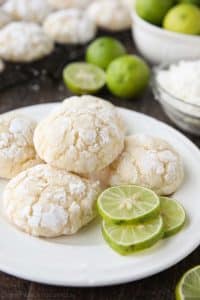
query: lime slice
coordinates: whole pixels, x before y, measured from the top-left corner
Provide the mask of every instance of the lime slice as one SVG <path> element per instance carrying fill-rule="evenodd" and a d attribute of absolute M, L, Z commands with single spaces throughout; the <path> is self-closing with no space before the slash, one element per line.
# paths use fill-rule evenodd
<path fill-rule="evenodd" d="M 108 221 L 103 220 L 102 227 L 102 231 L 104 238 L 113 250 L 123 255 L 128 254 L 151 247 L 153 245 L 162 238 L 163 234 L 163 221 L 161 216 L 158 216 L 155 218 L 147 221 L 143 223 L 133 224 L 119 225 L 112 223 L 106 222 Z"/>
<path fill-rule="evenodd" d="M 63 78 L 65 83 L 70 90 L 76 94 L 93 94 L 100 90 L 105 84 L 105 74 L 103 70 L 102 70 L 98 67 L 90 64 L 84 63 L 72 63 L 65 67 L 63 73 Z"/>
<path fill-rule="evenodd" d="M 199 266 L 194 267 L 184 274 L 177 286 L 176 289 L 176 300 L 199 300 L 200 298 L 200 265 L 197 265 Z"/>
<path fill-rule="evenodd" d="M 160 210 L 160 201 L 157 195 L 152 191 L 146 188 L 141 187 L 133 185 L 123 185 L 109 188 L 102 193 L 99 197 L 97 203 L 98 209 L 100 214 L 105 220 L 114 222 L 118 224 L 127 223 L 132 223 L 145 220 L 151 217 L 158 215 Z"/>
<path fill-rule="evenodd" d="M 185 212 L 182 206 L 176 201 L 166 197 L 160 197 L 161 214 L 163 218 L 164 226 L 164 236 L 167 237 L 168 237 L 175 234 L 180 231 L 183 226 L 185 222 L 186 217 Z"/>

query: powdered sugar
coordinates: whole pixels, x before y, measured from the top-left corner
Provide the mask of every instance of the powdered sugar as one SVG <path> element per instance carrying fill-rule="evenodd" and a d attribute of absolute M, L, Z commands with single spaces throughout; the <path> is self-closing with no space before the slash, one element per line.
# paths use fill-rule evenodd
<path fill-rule="evenodd" d="M 12 22 L 4 27 L 0 32 L 0 55 L 3 59 L 12 61 L 17 62 L 29 62 L 43 57 L 44 56 L 49 54 L 53 49 L 53 43 L 49 37 L 42 31 L 41 27 L 36 24 L 32 23 L 24 22 Z"/>
<path fill-rule="evenodd" d="M 179 63 L 171 65 L 168 70 L 162 70 L 157 73 L 157 79 L 160 85 L 167 91 L 176 97 L 186 102 L 193 104 L 200 105 L 200 59 L 195 61 L 180 61 Z"/>
<path fill-rule="evenodd" d="M 28 170 L 24 172 L 24 177 L 22 172 L 7 184 L 4 195 L 4 205 L 6 214 L 11 221 L 23 230 L 31 234 L 38 236 L 56 236 L 64 234 L 72 234 L 86 224 L 95 217 L 95 202 L 100 190 L 99 183 L 84 179 L 72 174 L 52 168 L 48 165 L 42 164 Z M 85 202 L 87 202 L 87 206 L 84 206 Z"/>
<path fill-rule="evenodd" d="M 170 194 L 176 191 L 180 185 L 183 179 L 183 166 L 180 158 L 173 147 L 162 139 L 142 134 L 138 134 L 126 137 L 124 150 L 117 160 L 113 162 L 110 167 L 108 167 L 109 180 L 110 185 L 131 184 L 135 184 L 150 188 L 154 190 L 159 194 L 164 195 Z"/>
<path fill-rule="evenodd" d="M 0 8 L 0 28 L 4 27 L 4 26 L 10 22 L 11 22 L 11 18 L 10 17 L 7 13 L 2 10 L 2 8 Z"/>
<path fill-rule="evenodd" d="M 108 165 L 119 155 L 122 150 L 124 145 L 125 127 L 121 118 L 113 105 L 99 98 L 86 95 L 81 97 L 73 97 L 65 100 L 58 110 L 54 112 L 39 124 L 34 133 L 34 144 L 41 158 L 49 164 L 55 167 L 73 172 L 79 174 L 86 175 L 102 169 Z M 65 125 L 65 119 L 67 122 Z"/>
<path fill-rule="evenodd" d="M 0 172 L 0 176 L 6 178 L 11 178 L 17 174 L 21 171 L 36 164 L 40 162 L 40 160 L 37 156 L 33 144 L 33 134 L 36 124 L 35 122 L 22 115 L 8 113 L 4 115 L 0 116 L 0 161 L 1 167 Z"/>
<path fill-rule="evenodd" d="M 58 232 L 56 231 L 62 230 L 62 227 L 67 224 L 68 220 L 68 216 L 66 211 L 63 208 L 63 207 L 55 205 L 50 205 L 49 210 L 41 214 L 41 226 L 45 228 L 49 228 L 53 231 Z"/>
<path fill-rule="evenodd" d="M 86 16 L 84 12 L 74 9 L 70 9 L 66 10 L 63 10 L 50 14 L 45 21 L 43 27 L 45 32 L 55 41 L 59 43 L 79 44 L 83 44 L 89 41 L 95 36 L 96 32 L 96 28 L 95 23 Z"/>
<path fill-rule="evenodd" d="M 11 16 L 15 20 L 21 20 L 39 23 L 41 23 L 44 19 L 50 12 L 51 11 L 50 6 L 47 1 L 47 0 L 18 0 L 8 0 L 2 5 L 2 9 Z"/>
<path fill-rule="evenodd" d="M 69 185 L 69 188 L 72 195 L 76 195 L 80 196 L 85 192 L 86 188 L 85 184 L 82 182 L 80 181 L 78 182 L 79 181 L 73 183 L 72 181 Z"/>
<path fill-rule="evenodd" d="M 85 8 L 94 0 L 66 0 L 68 1 L 64 0 L 48 0 L 48 1 L 54 9 L 60 9 L 77 8 Z"/>
<path fill-rule="evenodd" d="M 162 175 L 165 171 L 163 164 L 158 160 L 157 152 L 153 151 L 146 151 L 142 157 L 143 158 L 139 160 L 139 166 L 143 172 L 150 175 L 150 176 L 154 174 L 154 173 L 158 175 Z"/>
<path fill-rule="evenodd" d="M 106 29 L 115 31 L 122 30 L 129 28 L 131 25 L 131 16 L 130 12 L 128 8 L 124 3 L 123 1 L 119 0 L 103 0 L 99 1 L 96 1 L 89 6 L 87 10 L 87 15 L 96 22 L 97 25 Z"/>
<path fill-rule="evenodd" d="M 13 119 L 10 123 L 9 131 L 12 133 L 19 133 L 24 134 L 24 133 L 26 130 L 28 123 L 27 125 L 27 120 L 18 118 L 14 118 L 16 119 Z"/>

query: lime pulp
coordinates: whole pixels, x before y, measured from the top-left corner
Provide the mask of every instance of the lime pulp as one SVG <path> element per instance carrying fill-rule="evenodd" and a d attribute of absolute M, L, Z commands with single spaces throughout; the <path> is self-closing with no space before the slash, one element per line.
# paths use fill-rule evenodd
<path fill-rule="evenodd" d="M 175 234 L 181 230 L 185 223 L 186 215 L 184 209 L 181 204 L 174 200 L 166 197 L 160 197 L 160 204 L 161 216 L 163 217 L 164 227 L 164 237 L 168 237 Z"/>
<path fill-rule="evenodd" d="M 105 82 L 105 74 L 103 70 L 96 66 L 82 62 L 78 62 L 80 63 L 72 63 L 65 67 L 63 71 L 63 78 L 65 83 L 70 90 L 76 94 L 80 95 L 83 94 L 93 94 L 97 92 L 104 86 Z"/>
<path fill-rule="evenodd" d="M 187 300 L 196 299 L 196 300 L 200 299 L 200 265 L 199 265 L 195 267 L 186 272 L 181 279 L 176 288 L 176 300 Z"/>
<path fill-rule="evenodd" d="M 107 222 L 103 219 L 102 226 L 102 230 L 103 236 L 106 241 L 111 248 L 120 254 L 125 255 L 132 253 L 136 251 L 143 250 L 152 246 L 156 243 L 162 238 L 163 234 L 163 222 L 162 217 L 159 216 L 155 218 L 142 223 L 135 224 L 119 225 Z"/>
<path fill-rule="evenodd" d="M 97 203 L 98 210 L 100 214 L 105 220 L 113 222 L 118 224 L 127 223 L 133 223 L 151 218 L 158 215 L 160 211 L 160 201 L 158 196 L 152 191 L 146 188 L 141 187 L 133 185 L 123 185 L 109 188 L 104 191 L 99 197 Z"/>

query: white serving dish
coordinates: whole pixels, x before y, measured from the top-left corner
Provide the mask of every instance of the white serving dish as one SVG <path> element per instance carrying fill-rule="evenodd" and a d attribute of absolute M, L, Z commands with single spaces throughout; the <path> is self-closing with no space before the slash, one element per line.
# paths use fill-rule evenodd
<path fill-rule="evenodd" d="M 195 59 L 200 58 L 200 36 L 189 35 L 176 33 L 165 30 L 157 26 L 151 24 L 142 19 L 138 16 L 136 12 L 133 12 L 132 17 L 132 31 L 136 46 L 141 54 L 146 59 L 151 63 L 155 64 L 166 63 L 171 63 L 178 60 L 185 59 Z"/>
<path fill-rule="evenodd" d="M 183 184 L 173 197 L 182 203 L 186 210 L 187 214 L 187 221 L 185 226 L 180 233 L 170 238 L 162 240 L 152 248 L 127 256 L 121 256 L 112 250 L 105 242 L 102 237 L 100 223 L 98 219 L 87 226 L 74 236 L 65 236 L 53 239 L 49 239 L 35 238 L 20 231 L 7 222 L 4 216 L 2 208 L 2 200 L 0 203 L 0 235 L 1 239 L 0 248 L 0 270 L 18 277 L 42 283 L 67 286 L 76 286 L 89 287 L 119 284 L 144 278 L 162 271 L 174 265 L 187 256 L 200 245 L 200 232 L 199 228 L 200 220 L 200 203 L 199 198 L 200 190 L 199 186 L 200 170 L 199 166 L 200 158 L 200 152 L 196 146 L 180 133 L 163 123 L 140 113 L 125 109 L 119 108 L 119 112 L 125 120 L 130 134 L 135 133 L 139 133 L 152 134 L 159 137 L 163 137 L 176 148 L 176 150 L 180 153 L 184 163 L 185 173 L 185 178 Z M 58 107 L 58 103 L 31 106 L 19 109 L 18 112 L 26 115 L 39 121 L 52 111 Z M 0 180 L 0 195 L 1 199 L 6 182 L 5 180 Z"/>

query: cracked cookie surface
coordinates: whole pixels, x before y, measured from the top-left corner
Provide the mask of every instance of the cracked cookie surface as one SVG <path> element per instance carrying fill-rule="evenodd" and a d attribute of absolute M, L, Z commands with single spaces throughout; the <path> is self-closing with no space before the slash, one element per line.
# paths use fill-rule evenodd
<path fill-rule="evenodd" d="M 14 22 L 10 23 L 1 29 L 0 34 L 0 57 L 8 61 L 17 62 L 30 62 L 41 58 L 49 54 L 53 51 L 54 46 L 53 42 L 45 33 L 40 26 L 34 23 L 20 21 L 18 22 Z"/>
<path fill-rule="evenodd" d="M 112 104 L 97 97 L 85 95 L 81 97 L 72 97 L 63 102 L 57 111 L 50 114 L 47 118 L 40 122 L 36 128 L 34 135 L 34 142 L 38 155 L 47 163 L 55 167 L 83 175 L 97 171 L 106 167 L 122 152 L 124 146 L 125 130 L 124 124 L 116 109 Z"/>
<path fill-rule="evenodd" d="M 184 173 L 182 161 L 179 155 L 171 145 L 165 141 L 159 138 L 150 136 L 143 134 L 138 134 L 126 137 L 124 150 L 119 157 L 109 166 L 107 170 L 109 185 L 134 184 L 146 187 L 152 189 L 160 195 L 167 195 L 171 194 L 177 190 L 183 181 Z M 95 178 L 98 178 L 97 174 Z"/>
<path fill-rule="evenodd" d="M 0 177 L 9 179 L 13 177 L 22 171 L 37 164 L 41 163 L 41 161 L 37 155 L 33 143 L 33 134 L 36 126 L 36 122 L 30 119 L 23 115 L 15 113 L 7 113 L 0 116 L 0 166 L 1 164 L 0 173 Z"/>
<path fill-rule="evenodd" d="M 49 15 L 46 19 L 43 25 L 43 29 L 50 38 L 58 43 L 65 44 L 83 44 L 89 41 L 95 37 L 96 31 L 96 26 L 94 22 L 89 18 L 87 16 L 83 11 L 76 9 L 66 9 L 68 10 L 63 10 L 55 12 Z"/>
<path fill-rule="evenodd" d="M 62 170 L 55 169 L 45 164 L 41 164 L 27 170 L 19 174 L 7 184 L 3 197 L 4 211 L 10 222 L 25 232 L 35 236 L 50 237 L 55 237 L 63 235 L 70 235 L 75 233 L 82 227 L 95 218 L 96 214 L 96 200 L 100 190 L 100 186 L 98 181 L 88 180 Z"/>
<path fill-rule="evenodd" d="M 50 6 L 46 0 L 7 0 L 2 6 L 2 10 L 6 12 L 9 16 L 10 15 L 13 20 L 20 21 L 20 20 L 25 21 L 33 22 L 37 23 L 41 23 L 50 12 L 51 10 Z"/>
<path fill-rule="evenodd" d="M 86 12 L 89 17 L 100 27 L 107 30 L 114 31 L 119 31 L 127 29 L 131 26 L 131 14 L 129 8 L 120 0 L 103 0 L 101 1 L 96 1 L 93 3 L 88 7 Z"/>

